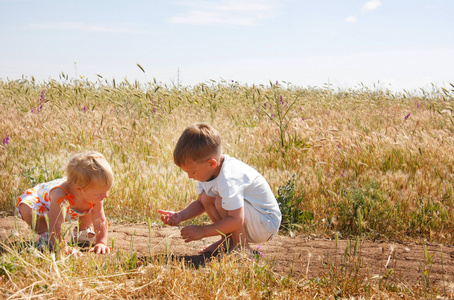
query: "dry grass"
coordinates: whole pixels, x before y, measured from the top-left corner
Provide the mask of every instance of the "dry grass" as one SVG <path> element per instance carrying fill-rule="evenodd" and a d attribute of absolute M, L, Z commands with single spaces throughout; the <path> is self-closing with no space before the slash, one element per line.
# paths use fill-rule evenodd
<path fill-rule="evenodd" d="M 225 152 L 253 166 L 267 178 L 275 192 L 296 173 L 296 195 L 304 198 L 298 209 L 313 212 L 313 219 L 302 225 L 302 232 L 333 236 L 337 232 L 344 236 L 401 240 L 424 240 L 452 244 L 454 240 L 453 186 L 454 146 L 452 111 L 454 90 L 438 90 L 409 93 L 393 93 L 360 87 L 356 90 L 336 91 L 324 89 L 305 89 L 282 85 L 260 86 L 245 86 L 227 82 L 202 84 L 195 86 L 178 88 L 154 82 L 145 84 L 123 82 L 51 81 L 40 83 L 25 79 L 16 81 L 0 81 L 0 139 L 0 210 L 4 214 L 13 214 L 15 197 L 34 184 L 61 176 L 65 164 L 71 155 L 84 149 L 94 149 L 103 153 L 111 163 L 116 177 L 114 186 L 105 207 L 107 215 L 112 221 L 131 221 L 158 220 L 157 208 L 181 209 L 192 200 L 195 183 L 189 180 L 172 162 L 173 147 L 182 130 L 190 123 L 197 121 L 209 122 L 222 133 Z M 43 255 L 35 252 L 24 255 L 13 249 L 1 262 L 5 271 L 9 259 L 16 269 L 1 272 L 3 294 L 16 298 L 37 295 L 76 298 L 133 298 L 137 296 L 155 298 L 291 298 L 295 294 L 307 297 L 329 295 L 328 284 L 298 281 L 291 278 L 280 278 L 265 264 L 244 264 L 233 261 L 215 261 L 202 271 L 189 268 L 182 263 L 155 261 L 142 265 L 126 263 L 132 259 L 131 254 L 119 255 L 112 262 L 99 257 L 81 260 Z M 279 127 L 264 113 L 265 109 L 276 118 L 279 109 L 289 112 L 284 118 L 289 127 Z M 273 101 L 273 91 L 282 98 L 283 102 Z M 298 97 L 295 103 L 289 110 L 286 105 Z M 364 295 L 372 295 L 373 287 Z"/>

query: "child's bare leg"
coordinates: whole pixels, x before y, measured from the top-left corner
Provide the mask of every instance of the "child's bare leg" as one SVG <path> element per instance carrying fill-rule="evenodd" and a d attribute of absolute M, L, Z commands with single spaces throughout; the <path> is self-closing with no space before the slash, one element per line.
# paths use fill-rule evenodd
<path fill-rule="evenodd" d="M 81 216 L 79 218 L 79 230 L 81 231 L 93 226 L 93 222 L 92 220 L 91 213 L 83 216 Z"/>
<path fill-rule="evenodd" d="M 216 242 L 205 247 L 200 250 L 201 253 L 206 253 L 215 252 L 215 251 L 224 249 L 227 250 L 231 248 L 231 237 L 230 235 L 228 236 L 222 236 L 221 239 Z"/>
<path fill-rule="evenodd" d="M 27 205 L 23 203 L 19 205 L 19 210 L 23 220 L 31 227 L 29 228 L 33 228 L 33 210 Z M 39 234 L 41 234 L 45 232 L 48 232 L 48 226 L 46 221 L 44 217 L 36 216 L 35 232 Z"/>
<path fill-rule="evenodd" d="M 222 217 L 218 210 L 217 206 L 217 202 L 221 203 L 222 199 L 222 198 L 218 196 L 215 198 L 208 196 L 204 191 L 201 198 L 201 202 L 204 207 L 207 214 L 212 222 L 215 223 L 221 220 L 223 218 Z M 206 253 L 213 252 L 219 249 L 223 246 L 226 241 L 226 236 L 222 236 L 220 240 L 214 243 L 207 246 L 200 250 L 201 253 Z"/>
<path fill-rule="evenodd" d="M 229 252 L 236 249 L 241 248 L 250 249 L 249 246 L 247 239 L 247 235 L 245 230 L 244 225 L 237 229 L 237 230 L 230 233 L 229 232 L 229 237 L 228 242 L 226 245 L 226 250 Z M 221 216 L 221 218 L 226 218 L 228 215 L 227 211 L 222 208 L 222 198 L 219 197 L 219 200 L 217 197 L 215 202 L 217 210 Z"/>
<path fill-rule="evenodd" d="M 92 215 L 90 212 L 89 214 L 82 216 L 79 217 L 79 232 L 80 232 L 88 228 L 93 227 L 93 224 Z M 94 237 L 94 235 L 90 233 L 88 237 L 90 238 Z"/>
<path fill-rule="evenodd" d="M 213 252 L 219 249 L 225 248 L 225 250 L 229 252 L 233 250 L 242 248 L 250 250 L 250 248 L 247 240 L 245 231 L 243 226 L 242 228 L 227 235 L 227 236 L 223 235 L 220 240 L 206 247 L 201 250 L 202 253 Z"/>
<path fill-rule="evenodd" d="M 234 232 L 232 232 L 231 238 L 232 240 L 232 244 L 229 250 L 242 249 L 244 249 L 251 250 L 249 246 L 249 244 L 247 240 L 247 236 L 243 225 L 240 229 Z"/>
<path fill-rule="evenodd" d="M 219 212 L 217 207 L 216 202 L 220 201 L 223 199 L 218 196 L 216 198 L 208 196 L 204 191 L 200 199 L 202 204 L 203 205 L 206 212 L 210 219 L 213 223 L 219 222 L 222 218 L 221 214 Z"/>

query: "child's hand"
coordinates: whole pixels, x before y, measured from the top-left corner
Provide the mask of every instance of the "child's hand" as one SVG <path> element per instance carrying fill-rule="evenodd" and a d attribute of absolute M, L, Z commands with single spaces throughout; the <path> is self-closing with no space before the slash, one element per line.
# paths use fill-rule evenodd
<path fill-rule="evenodd" d="M 166 224 L 171 226 L 175 226 L 179 224 L 182 220 L 181 215 L 177 212 L 170 211 L 158 210 L 158 211 L 161 215 L 161 220 Z"/>
<path fill-rule="evenodd" d="M 203 226 L 190 225 L 183 228 L 180 231 L 182 237 L 186 243 L 193 241 L 202 239 L 204 236 Z"/>
<path fill-rule="evenodd" d="M 93 252 L 97 254 L 106 254 L 111 252 L 111 248 L 102 243 L 99 243 L 94 246 L 94 247 L 89 250 L 89 252 Z"/>

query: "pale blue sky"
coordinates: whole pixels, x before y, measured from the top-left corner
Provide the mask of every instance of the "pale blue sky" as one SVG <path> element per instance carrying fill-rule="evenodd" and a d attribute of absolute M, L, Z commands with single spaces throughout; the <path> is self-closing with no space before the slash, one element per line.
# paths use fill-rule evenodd
<path fill-rule="evenodd" d="M 350 0 L 243 0 L 148 1 L 138 0 L 123 1 L 85 0 L 71 1 L 59 0 L 0 0 L 0 78 L 4 80 L 32 76 L 39 80 L 57 79 L 61 72 L 73 77 L 82 76 L 94 81 L 100 73 L 105 79 L 150 81 L 154 78 L 165 83 L 177 83 L 178 77 L 182 85 L 192 85 L 209 80 L 234 80 L 244 84 L 266 84 L 270 81 L 286 81 L 298 86 L 311 86 L 322 87 L 327 83 L 343 88 L 354 87 L 362 83 L 396 90 L 426 88 L 432 83 L 438 86 L 446 86 L 454 81 L 454 0 Z M 143 66 L 145 74 L 136 66 L 137 62 Z"/>

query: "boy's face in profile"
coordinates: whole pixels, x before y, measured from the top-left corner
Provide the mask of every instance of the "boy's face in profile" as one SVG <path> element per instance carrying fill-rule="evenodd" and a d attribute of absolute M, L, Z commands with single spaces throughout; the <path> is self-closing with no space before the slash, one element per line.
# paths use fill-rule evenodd
<path fill-rule="evenodd" d="M 192 161 L 188 161 L 183 165 L 180 168 L 187 173 L 189 178 L 202 182 L 208 181 L 212 179 L 214 174 L 216 170 L 217 163 L 216 159 L 212 158 L 208 160 L 200 163 Z"/>

